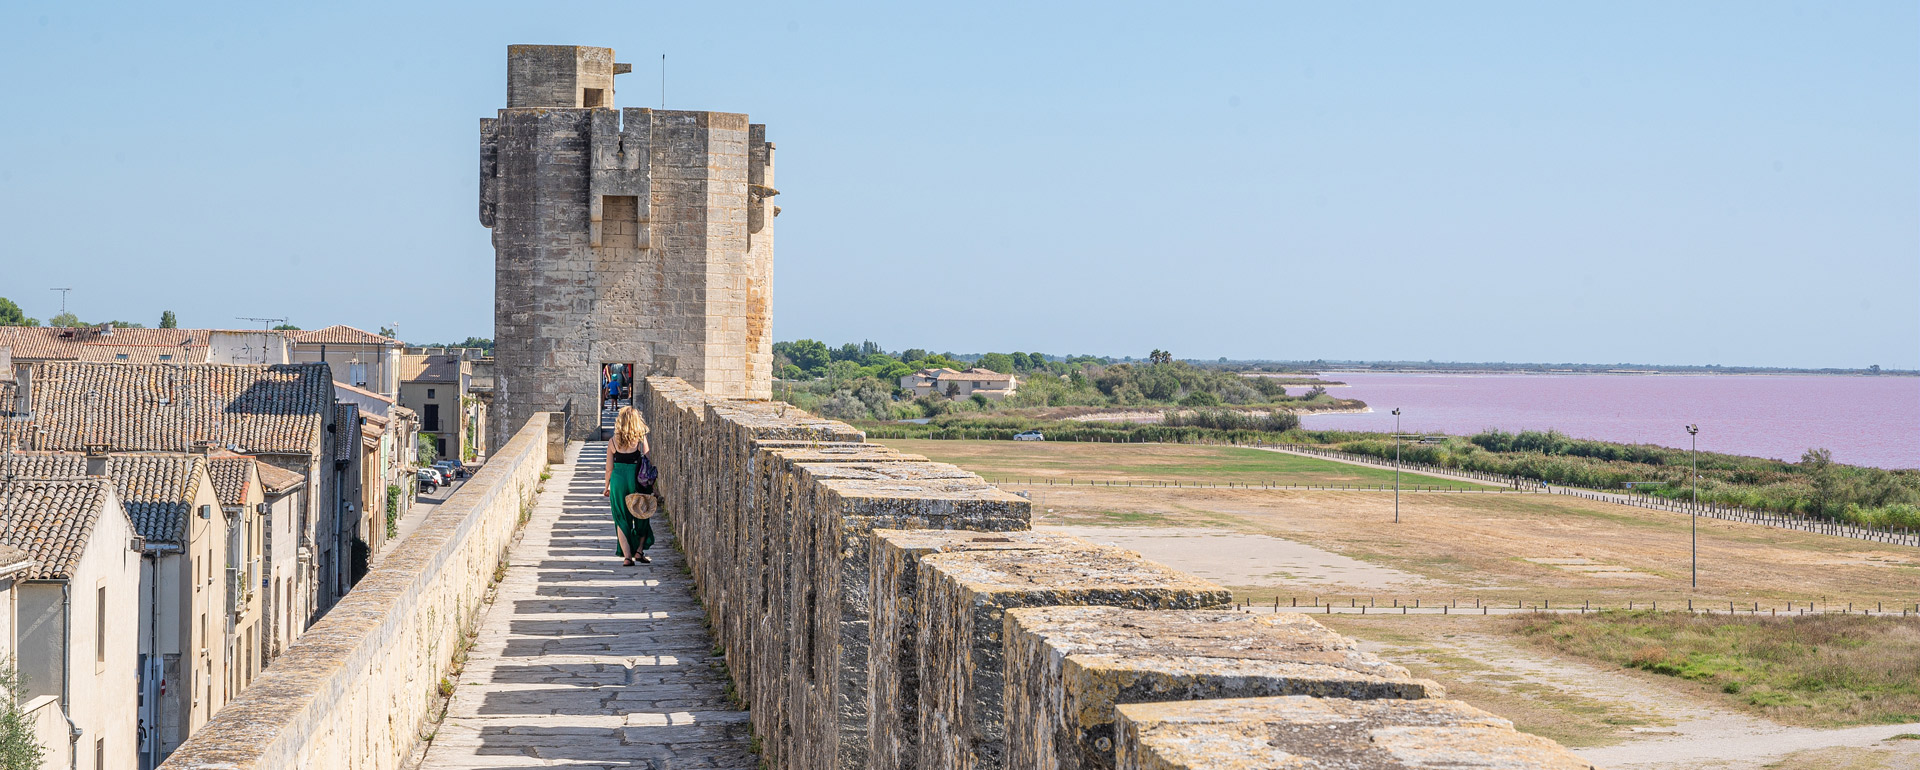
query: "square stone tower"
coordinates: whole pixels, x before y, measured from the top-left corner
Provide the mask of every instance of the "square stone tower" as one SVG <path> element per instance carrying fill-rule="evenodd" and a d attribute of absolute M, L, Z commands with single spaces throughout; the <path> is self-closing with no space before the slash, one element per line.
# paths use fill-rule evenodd
<path fill-rule="evenodd" d="M 571 410 L 574 438 L 597 431 L 601 366 L 630 363 L 639 375 L 673 375 L 720 397 L 768 398 L 771 394 L 771 339 L 768 326 L 772 281 L 774 146 L 744 114 L 614 107 L 614 77 L 631 70 L 607 48 L 515 45 L 508 52 L 508 107 L 481 121 L 480 221 L 491 230 L 496 254 L 496 378 L 492 446 L 500 446 L 535 411 Z"/>

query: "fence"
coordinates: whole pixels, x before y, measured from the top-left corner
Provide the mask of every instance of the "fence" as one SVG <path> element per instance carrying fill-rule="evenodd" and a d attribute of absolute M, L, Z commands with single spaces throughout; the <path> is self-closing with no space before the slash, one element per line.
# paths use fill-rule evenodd
<path fill-rule="evenodd" d="M 1365 604 L 1356 597 L 1333 597 L 1311 596 L 1305 604 L 1300 596 L 1276 596 L 1269 602 L 1247 598 L 1236 603 L 1239 608 L 1250 611 L 1280 611 L 1364 614 L 1508 614 L 1532 612 L 1582 613 L 1612 611 L 1640 611 L 1763 616 L 1767 617 L 1813 615 L 1920 616 L 1920 602 L 1889 606 L 1883 602 L 1786 602 L 1784 607 L 1755 601 L 1710 602 L 1690 599 L 1668 602 L 1664 611 L 1659 600 L 1614 602 L 1610 605 L 1589 600 L 1555 603 L 1550 599 L 1501 601 L 1449 599 L 1428 603 L 1422 598 L 1391 598 L 1383 605 L 1378 597 L 1368 596 Z M 1340 605 L 1337 598 L 1348 598 L 1348 604 Z"/>
<path fill-rule="evenodd" d="M 991 482 L 1000 485 L 1031 486 L 1143 487 L 1148 488 L 1284 490 L 1353 491 L 1391 491 L 1396 488 L 1391 485 L 1313 485 L 1237 482 L 1227 482 L 1139 479 L 1077 479 L 1069 477 L 1002 477 L 982 476 Z M 1398 488 L 1404 492 L 1439 492 L 1481 494 L 1511 494 L 1520 491 L 1501 487 L 1471 488 L 1403 484 Z"/>

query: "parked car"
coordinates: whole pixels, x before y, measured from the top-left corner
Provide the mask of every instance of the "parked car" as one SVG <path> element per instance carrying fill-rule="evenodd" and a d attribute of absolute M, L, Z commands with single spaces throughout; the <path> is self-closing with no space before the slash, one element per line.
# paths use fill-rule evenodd
<path fill-rule="evenodd" d="M 465 478 L 467 474 L 463 465 L 458 460 L 445 459 L 434 462 L 433 466 L 449 479 L 460 478 Z"/>
<path fill-rule="evenodd" d="M 450 475 L 444 471 L 438 468 L 429 466 L 421 469 L 433 475 L 436 483 L 442 486 L 446 486 L 451 485 L 452 479 Z"/>
<path fill-rule="evenodd" d="M 427 468 L 422 468 L 416 471 L 416 481 L 418 486 L 422 491 L 431 492 L 437 491 L 440 486 L 439 475 L 437 471 Z"/>
<path fill-rule="evenodd" d="M 1044 434 L 1038 430 L 1029 430 L 1016 434 L 1012 440 L 1021 441 L 1045 441 Z"/>

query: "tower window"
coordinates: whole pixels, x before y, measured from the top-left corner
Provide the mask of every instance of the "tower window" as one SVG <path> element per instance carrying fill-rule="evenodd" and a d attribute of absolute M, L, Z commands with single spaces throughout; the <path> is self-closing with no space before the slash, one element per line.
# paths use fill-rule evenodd
<path fill-rule="evenodd" d="M 595 108 L 603 106 L 604 102 L 604 90 L 597 88 L 583 88 L 582 106 L 586 108 Z"/>

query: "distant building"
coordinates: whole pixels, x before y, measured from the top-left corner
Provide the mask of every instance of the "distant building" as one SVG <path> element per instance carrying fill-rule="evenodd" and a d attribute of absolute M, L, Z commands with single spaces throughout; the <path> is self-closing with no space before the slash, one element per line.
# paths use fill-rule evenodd
<path fill-rule="evenodd" d="M 918 397 L 934 394 L 947 395 L 957 398 L 967 398 L 977 393 L 996 402 L 1016 393 L 1017 381 L 1013 375 L 999 373 L 975 367 L 963 372 L 944 367 L 923 369 L 900 378 L 900 387 Z"/>
<path fill-rule="evenodd" d="M 343 325 L 334 325 L 319 330 L 293 332 L 293 363 L 326 363 L 331 367 L 333 379 L 337 382 L 372 391 L 391 399 L 398 399 L 399 375 L 404 344 L 397 340 Z"/>
<path fill-rule="evenodd" d="M 109 480 L 98 478 L 54 480 L 3 479 L 4 494 L 0 494 L 0 544 L 26 552 L 30 566 L 12 574 L 12 597 L 17 613 L 15 661 L 25 683 L 22 705 L 29 713 L 46 754 L 42 767 L 96 770 L 136 770 L 138 694 L 135 686 L 140 624 L 124 621 L 138 615 L 141 566 L 140 541 Z"/>
<path fill-rule="evenodd" d="M 432 354 L 409 354 L 404 357 L 400 402 L 419 416 L 421 433 L 429 435 L 439 457 L 464 458 L 463 447 L 472 447 L 476 455 L 486 452 L 480 436 L 485 433 L 487 417 L 487 401 L 472 393 L 473 363 L 461 350 Z"/>
<path fill-rule="evenodd" d="M 386 520 L 390 517 L 397 519 L 407 513 L 413 503 L 414 473 L 418 465 L 417 437 L 420 432 L 420 422 L 415 412 L 384 396 L 355 387 L 336 383 L 336 396 L 341 401 L 358 405 L 363 453 L 361 464 L 362 484 L 362 524 L 360 531 L 372 554 L 379 554 L 386 546 Z M 388 494 L 392 487 L 401 491 L 397 497 Z"/>

